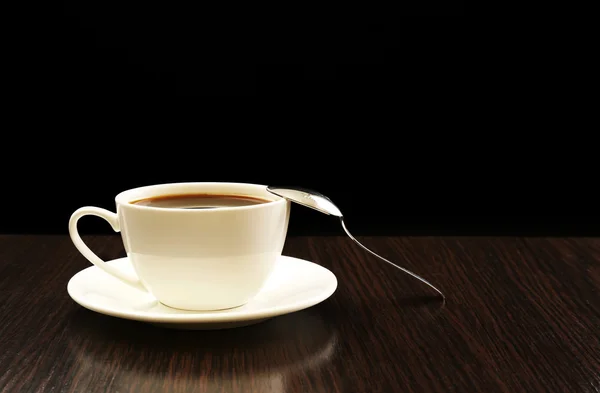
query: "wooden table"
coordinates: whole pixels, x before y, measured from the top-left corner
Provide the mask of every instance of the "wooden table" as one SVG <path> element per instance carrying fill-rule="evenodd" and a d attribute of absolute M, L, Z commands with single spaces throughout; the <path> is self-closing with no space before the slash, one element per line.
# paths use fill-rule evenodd
<path fill-rule="evenodd" d="M 31 236 L 1 235 L 0 246 L 0 391 L 15 393 L 38 392 L 392 392 L 486 392 L 522 392 L 579 393 L 600 392 L 600 239 L 380 237 L 362 238 L 367 246 L 427 278 L 449 296 L 444 308 L 428 287 L 370 256 L 345 237 L 289 237 L 284 254 L 316 261 L 331 270 L 338 276 L 339 286 L 334 296 L 312 308 L 249 327 L 216 331 L 177 331 L 105 316 L 84 309 L 69 298 L 65 286 L 72 275 L 90 265 L 75 249 L 67 236 Z M 86 242 L 105 259 L 124 256 L 119 236 L 87 237 Z"/>

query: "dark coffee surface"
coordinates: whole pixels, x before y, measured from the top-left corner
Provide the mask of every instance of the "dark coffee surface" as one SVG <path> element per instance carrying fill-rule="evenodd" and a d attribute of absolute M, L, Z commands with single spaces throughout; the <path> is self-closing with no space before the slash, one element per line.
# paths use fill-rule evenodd
<path fill-rule="evenodd" d="M 137 200 L 130 203 L 145 206 L 165 208 L 207 209 L 211 208 L 230 207 L 236 207 L 254 205 L 270 202 L 269 200 L 251 196 L 227 194 L 171 194 Z"/>

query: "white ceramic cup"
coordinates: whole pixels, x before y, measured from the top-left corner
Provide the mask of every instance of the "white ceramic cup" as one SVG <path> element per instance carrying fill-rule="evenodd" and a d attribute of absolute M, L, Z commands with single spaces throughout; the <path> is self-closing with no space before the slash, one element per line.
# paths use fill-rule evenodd
<path fill-rule="evenodd" d="M 81 207 L 73 213 L 69 222 L 69 232 L 74 245 L 91 263 L 124 282 L 137 288 L 151 293 L 155 298 L 166 306 L 187 310 L 216 310 L 237 307 L 246 303 L 259 292 L 272 271 L 285 243 L 290 213 L 290 202 L 268 192 L 266 186 L 240 183 L 210 183 L 209 182 L 163 184 L 141 187 L 121 192 L 115 197 L 116 213 L 97 207 Z M 137 276 L 104 263 L 82 240 L 77 229 L 78 220 L 85 215 L 95 215 L 108 221 L 114 230 L 121 233 L 125 250 Z M 134 204 L 130 202 L 157 196 L 206 193 L 224 195 L 244 195 L 265 199 L 269 202 L 254 205 L 208 209 L 163 208 Z"/>

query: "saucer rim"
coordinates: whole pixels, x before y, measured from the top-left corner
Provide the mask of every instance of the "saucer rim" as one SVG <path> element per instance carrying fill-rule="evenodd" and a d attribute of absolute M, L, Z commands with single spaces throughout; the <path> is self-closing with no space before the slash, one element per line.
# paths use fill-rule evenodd
<path fill-rule="evenodd" d="M 319 264 L 304 259 L 282 255 L 278 259 L 277 263 L 284 261 L 291 261 L 314 265 L 318 268 L 323 270 L 324 274 L 330 276 L 331 282 L 325 290 L 314 296 L 292 303 L 253 312 L 251 311 L 239 310 L 239 307 L 227 310 L 197 311 L 181 310 L 182 314 L 174 313 L 127 311 L 117 310 L 100 306 L 93 302 L 86 301 L 84 296 L 80 296 L 76 293 L 75 284 L 84 272 L 92 270 L 104 273 L 101 269 L 93 265 L 81 270 L 72 276 L 67 285 L 67 291 L 72 300 L 81 306 L 92 311 L 115 317 L 145 322 L 166 323 L 215 323 L 262 320 L 303 310 L 321 303 L 333 295 L 338 288 L 338 280 L 333 272 Z M 114 264 L 130 259 L 127 256 L 106 261 L 105 263 Z"/>

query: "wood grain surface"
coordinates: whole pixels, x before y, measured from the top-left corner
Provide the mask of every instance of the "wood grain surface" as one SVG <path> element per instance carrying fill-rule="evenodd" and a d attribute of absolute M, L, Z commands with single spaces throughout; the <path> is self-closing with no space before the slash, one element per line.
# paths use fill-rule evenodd
<path fill-rule="evenodd" d="M 371 249 L 425 277 L 449 296 L 445 307 L 427 286 L 369 255 L 345 237 L 289 237 L 283 254 L 315 261 L 335 272 L 340 285 L 332 297 L 309 309 L 286 315 L 250 327 L 212 331 L 178 331 L 101 315 L 80 307 L 67 295 L 66 284 L 73 275 L 89 265 L 66 236 L 37 236 L 1 235 L 0 246 L 0 392 L 120 392 L 317 392 L 512 393 L 519 392 L 580 393 L 600 392 L 600 238 L 527 238 L 369 237 L 360 239 Z M 125 256 L 119 236 L 85 237 L 90 247 L 106 260 Z"/>

